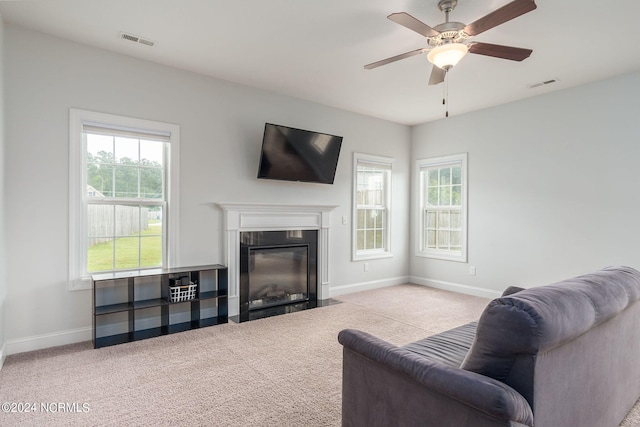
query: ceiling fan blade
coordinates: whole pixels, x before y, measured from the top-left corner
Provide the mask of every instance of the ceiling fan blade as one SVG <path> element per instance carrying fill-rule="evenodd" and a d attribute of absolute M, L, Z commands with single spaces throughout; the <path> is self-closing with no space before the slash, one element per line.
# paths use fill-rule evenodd
<path fill-rule="evenodd" d="M 426 37 L 431 37 L 436 36 L 440 33 L 416 18 L 404 12 L 394 13 L 388 16 L 387 18 L 393 21 Z"/>
<path fill-rule="evenodd" d="M 469 36 L 474 36 L 506 22 L 533 10 L 537 8 L 534 0 L 515 0 L 481 18 L 466 26 L 464 30 Z"/>
<path fill-rule="evenodd" d="M 531 55 L 532 51 L 531 49 L 527 49 L 486 43 L 474 43 L 469 48 L 469 52 L 471 53 L 489 56 L 516 61 L 521 61 L 527 58 Z"/>
<path fill-rule="evenodd" d="M 445 70 L 434 65 L 432 68 L 432 70 L 428 84 L 431 85 L 436 85 L 441 83 L 444 82 L 446 72 Z"/>
<path fill-rule="evenodd" d="M 417 55 L 422 53 L 427 49 L 423 48 L 415 50 L 398 55 L 363 66 L 366 69 L 373 69 L 378 67 L 384 65 L 403 59 Z"/>

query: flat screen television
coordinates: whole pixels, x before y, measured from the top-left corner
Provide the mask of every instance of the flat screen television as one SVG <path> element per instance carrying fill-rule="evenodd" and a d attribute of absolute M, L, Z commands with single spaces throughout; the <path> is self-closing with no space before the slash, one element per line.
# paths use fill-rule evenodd
<path fill-rule="evenodd" d="M 257 178 L 265 179 L 333 184 L 343 137 L 267 123 L 266 122 L 264 131 L 259 169 Z"/>

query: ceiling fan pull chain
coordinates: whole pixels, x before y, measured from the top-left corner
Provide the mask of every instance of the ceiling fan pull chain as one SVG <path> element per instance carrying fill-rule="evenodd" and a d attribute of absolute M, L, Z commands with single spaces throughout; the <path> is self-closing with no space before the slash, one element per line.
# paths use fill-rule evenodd
<path fill-rule="evenodd" d="M 447 73 L 445 69 L 445 72 L 443 80 L 443 95 L 442 104 L 445 105 L 446 105 L 446 93 L 447 93 L 446 89 L 447 81 L 447 77 L 446 79 Z"/>
<path fill-rule="evenodd" d="M 445 75 L 443 87 L 443 105 L 445 105 L 445 116 L 447 119 L 449 115 L 448 106 L 448 79 L 449 81 L 448 74 L 448 69 L 445 69 Z"/>

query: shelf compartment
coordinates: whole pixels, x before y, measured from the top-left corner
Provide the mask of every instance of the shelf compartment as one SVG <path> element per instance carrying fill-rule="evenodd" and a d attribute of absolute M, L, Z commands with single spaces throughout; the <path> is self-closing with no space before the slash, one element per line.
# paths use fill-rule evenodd
<path fill-rule="evenodd" d="M 133 325 L 133 310 L 106 313 L 98 316 L 94 316 L 94 339 L 96 348 L 108 345 L 112 341 L 115 343 L 125 342 L 131 339 L 130 333 Z"/>
<path fill-rule="evenodd" d="M 118 280 L 109 280 L 97 282 L 95 286 L 94 299 L 94 303 L 95 307 L 107 307 L 130 303 L 132 296 L 132 287 L 128 279 L 120 279 Z"/>
<path fill-rule="evenodd" d="M 162 334 L 162 327 L 166 324 L 164 320 L 165 316 L 161 306 L 151 306 L 151 307 L 136 309 L 134 312 L 133 332 L 135 340 L 142 339 L 141 337 L 146 337 L 149 333 L 152 336 L 158 336 Z"/>
<path fill-rule="evenodd" d="M 181 302 L 172 303 L 169 305 L 168 316 L 168 324 L 170 332 L 175 325 L 182 324 L 186 324 L 191 322 L 195 320 L 193 314 L 193 305 L 198 303 L 195 301 L 185 301 Z"/>
<path fill-rule="evenodd" d="M 228 319 L 227 312 L 226 296 L 220 298 L 212 299 L 208 299 L 200 301 L 199 312 L 199 321 L 198 323 L 200 327 L 209 325 L 227 323 Z"/>

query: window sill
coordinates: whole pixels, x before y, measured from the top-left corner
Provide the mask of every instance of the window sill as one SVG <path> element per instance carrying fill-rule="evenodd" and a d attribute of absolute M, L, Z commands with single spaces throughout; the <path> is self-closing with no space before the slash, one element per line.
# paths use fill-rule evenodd
<path fill-rule="evenodd" d="M 92 288 L 92 282 L 91 278 L 82 278 L 80 279 L 71 280 L 69 281 L 68 290 L 70 291 L 91 290 Z"/>
<path fill-rule="evenodd" d="M 458 262 L 467 263 L 467 258 L 466 253 L 462 254 L 457 254 L 444 252 L 434 252 L 418 251 L 415 256 L 419 257 L 437 259 Z"/>
<path fill-rule="evenodd" d="M 354 254 L 351 261 L 358 261 L 378 259 L 390 258 L 394 257 L 392 253 L 388 251 L 378 251 L 374 252 L 363 252 Z"/>

